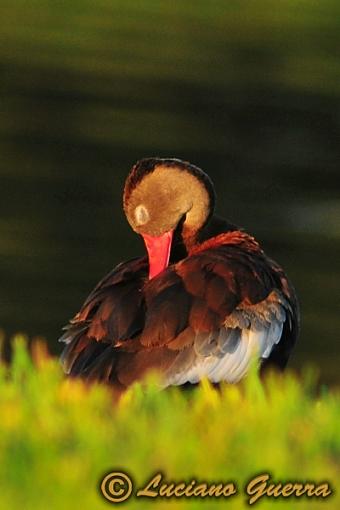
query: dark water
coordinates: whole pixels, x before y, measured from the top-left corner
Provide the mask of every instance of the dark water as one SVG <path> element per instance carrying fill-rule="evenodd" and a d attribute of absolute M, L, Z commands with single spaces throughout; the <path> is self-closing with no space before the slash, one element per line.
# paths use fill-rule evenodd
<path fill-rule="evenodd" d="M 340 7 L 330 0 L 319 6 L 303 1 L 303 10 L 290 1 L 269 10 L 270 2 L 176 2 L 172 3 L 103 1 L 97 6 L 85 1 L 69 4 L 38 1 L 31 8 L 24 1 L 1 3 L 3 24 L 0 35 L 1 108 L 0 117 L 1 190 L 0 211 L 0 325 L 9 335 L 18 330 L 47 337 L 52 352 L 61 351 L 56 341 L 62 325 L 73 315 L 98 279 L 120 261 L 142 252 L 144 246 L 127 225 L 121 206 L 121 191 L 130 166 L 139 158 L 154 155 L 184 158 L 206 169 L 216 184 L 219 212 L 255 235 L 269 254 L 283 265 L 296 287 L 301 302 L 302 333 L 291 364 L 299 368 L 306 362 L 314 362 L 320 369 L 324 382 L 339 381 L 340 281 L 340 58 L 337 50 L 340 40 Z"/>

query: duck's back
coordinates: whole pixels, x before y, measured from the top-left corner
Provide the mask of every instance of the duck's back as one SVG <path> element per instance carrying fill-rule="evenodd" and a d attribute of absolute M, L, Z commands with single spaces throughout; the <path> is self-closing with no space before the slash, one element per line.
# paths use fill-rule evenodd
<path fill-rule="evenodd" d="M 61 357 L 66 373 L 108 382 L 120 390 L 140 379 L 151 369 L 160 371 L 163 385 L 194 383 L 207 376 L 212 382 L 226 381 L 236 382 L 245 375 L 254 354 L 263 360 L 263 366 L 272 363 L 277 366 L 284 367 L 295 342 L 298 330 L 298 308 L 294 290 L 280 267 L 265 255 L 253 238 L 236 229 L 209 239 L 191 250 L 187 257 L 173 264 L 152 280 L 147 280 L 148 264 L 146 259 L 135 259 L 120 265 L 101 281 L 87 299 L 80 311 L 70 322 L 62 339 L 67 344 Z"/>

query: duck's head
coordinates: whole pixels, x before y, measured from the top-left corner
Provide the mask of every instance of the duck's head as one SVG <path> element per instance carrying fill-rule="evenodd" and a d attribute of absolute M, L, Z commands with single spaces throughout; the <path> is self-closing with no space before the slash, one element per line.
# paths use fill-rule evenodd
<path fill-rule="evenodd" d="M 181 225 L 181 234 L 185 245 L 189 248 L 194 244 L 198 233 L 208 221 L 214 209 L 215 197 L 213 185 L 210 179 L 202 170 L 195 166 L 177 159 L 148 158 L 137 162 L 132 169 L 126 181 L 123 200 L 126 217 L 134 231 L 142 235 L 148 251 L 150 270 L 149 277 L 153 278 L 167 267 L 169 259 L 173 234 L 177 227 Z"/>

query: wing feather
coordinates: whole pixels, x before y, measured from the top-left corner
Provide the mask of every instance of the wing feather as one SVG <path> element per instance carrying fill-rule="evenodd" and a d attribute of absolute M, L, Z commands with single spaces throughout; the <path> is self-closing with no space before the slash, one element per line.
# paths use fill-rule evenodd
<path fill-rule="evenodd" d="M 135 259 L 118 266 L 100 282 L 86 300 L 80 311 L 70 322 L 61 338 L 66 344 L 62 357 L 64 368 L 69 373 L 107 381 L 124 387 L 141 378 L 151 369 L 158 369 L 163 376 L 164 386 L 173 384 L 196 383 L 203 377 L 207 377 L 213 382 L 236 382 L 247 373 L 254 352 L 266 364 L 270 362 L 284 366 L 295 341 L 298 329 L 298 309 L 294 291 L 280 267 L 265 256 L 254 242 L 247 243 L 245 234 L 238 232 L 240 241 L 213 247 L 193 254 L 168 268 L 152 280 L 147 279 L 148 265 L 146 259 Z"/>

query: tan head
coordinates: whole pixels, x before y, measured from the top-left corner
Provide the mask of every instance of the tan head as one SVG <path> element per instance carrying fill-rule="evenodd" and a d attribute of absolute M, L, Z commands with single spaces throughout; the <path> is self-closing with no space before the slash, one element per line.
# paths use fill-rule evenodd
<path fill-rule="evenodd" d="M 127 219 L 134 231 L 142 235 L 148 249 L 151 270 L 151 254 L 153 259 L 160 261 L 157 271 L 167 264 L 171 246 L 172 234 L 179 223 L 183 221 L 182 234 L 184 243 L 188 245 L 193 243 L 199 230 L 205 225 L 213 211 L 215 196 L 212 183 L 207 175 L 200 169 L 188 163 L 175 159 L 167 159 L 151 158 L 139 161 L 132 169 L 125 183 L 124 196 L 124 209 Z M 151 276 L 156 276 L 156 269 Z"/>

